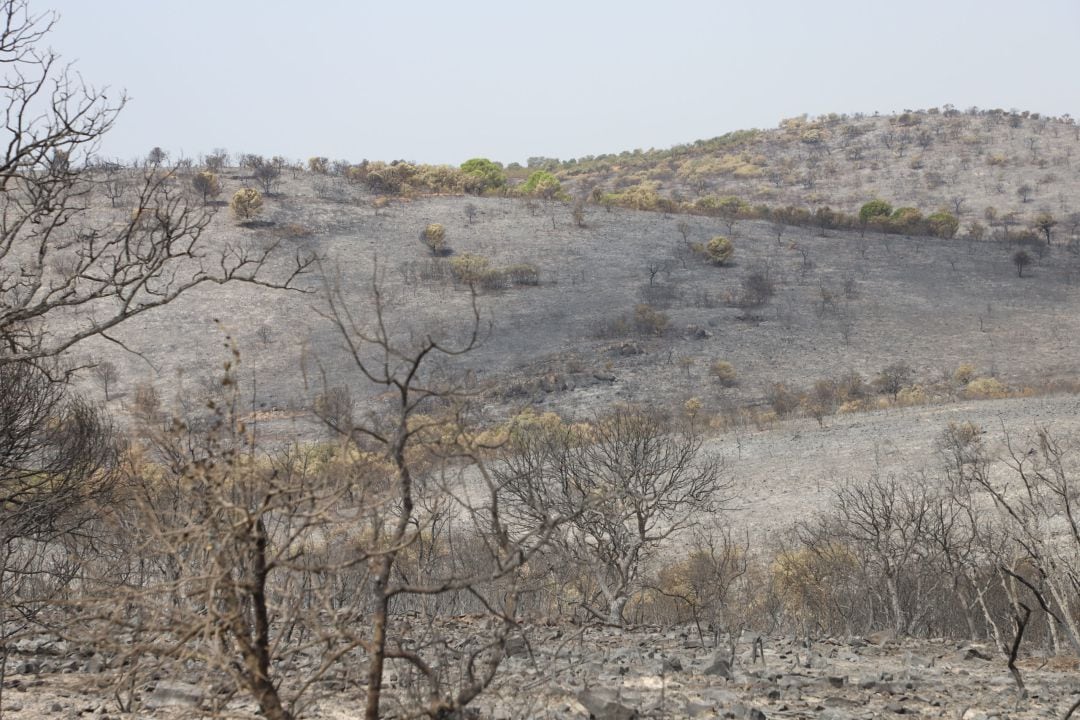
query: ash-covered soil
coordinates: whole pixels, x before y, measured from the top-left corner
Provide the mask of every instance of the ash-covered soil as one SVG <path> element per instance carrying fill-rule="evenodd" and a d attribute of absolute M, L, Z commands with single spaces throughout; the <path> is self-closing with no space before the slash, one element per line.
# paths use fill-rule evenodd
<path fill-rule="evenodd" d="M 1024 657 L 1018 662 L 1028 693 L 1021 699 L 1001 653 L 981 643 L 899 640 L 888 630 L 861 637 L 819 639 L 740 632 L 733 645 L 726 636 L 699 635 L 693 626 L 623 630 L 612 627 L 540 626 L 524 628 L 491 689 L 470 707 L 475 718 L 498 720 L 541 718 L 573 720 L 628 720 L 632 718 L 732 718 L 743 720 L 774 718 L 815 718 L 845 720 L 907 716 L 969 720 L 1059 718 L 1080 698 L 1077 657 Z M 62 642 L 27 640 L 10 660 L 4 687 L 4 715 L 13 718 L 175 718 L 214 717 L 215 687 L 177 676 L 147 676 L 136 682 L 133 708 L 122 713 L 114 696 L 116 675 L 101 656 L 80 654 Z M 363 675 L 359 672 L 347 680 L 336 678 L 315 688 L 300 710 L 300 717 L 342 720 L 359 716 L 362 707 Z M 406 717 L 407 697 L 397 673 L 390 671 L 385 679 L 385 717 Z M 218 696 L 219 717 L 258 718 L 253 703 L 238 697 L 224 704 Z M 467 637 L 472 619 L 447 622 L 447 630 Z M 753 651 L 760 636 L 763 658 Z"/>
<path fill-rule="evenodd" d="M 423 197 L 375 212 L 369 195 L 338 179 L 301 176 L 284 181 L 279 193 L 267 200 L 267 227 L 243 228 L 222 210 L 206 232 L 210 244 L 280 242 L 282 269 L 298 249 L 325 257 L 321 272 L 338 283 L 350 311 L 361 324 L 373 315 L 369 289 L 375 274 L 384 289 L 387 319 L 399 338 L 428 334 L 451 339 L 469 326 L 470 296 L 460 284 L 427 276 L 433 260 L 418 235 L 428 222 L 442 222 L 454 254 L 484 254 L 496 268 L 528 262 L 538 270 L 540 285 L 480 292 L 482 322 L 492 328 L 481 347 L 449 364 L 460 372 L 470 371 L 490 418 L 532 405 L 580 417 L 626 401 L 678 408 L 690 396 L 702 399 L 705 413 L 761 402 L 772 382 L 798 388 L 854 370 L 869 379 L 889 363 L 907 361 L 921 383 L 944 379 L 964 362 L 1016 389 L 1080 375 L 1080 258 L 1056 244 L 1018 279 L 1008 244 L 832 232 L 826 238 L 807 228 L 787 228 L 779 243 L 767 223 L 738 222 L 733 232 L 737 252 L 732 267 L 714 267 L 688 251 L 677 224 L 689 224 L 689 242 L 702 242 L 729 229 L 718 220 L 589 207 L 584 229 L 573 224 L 569 206 L 493 198 Z M 136 318 L 115 335 L 142 358 L 103 341 L 81 345 L 84 353 L 111 358 L 121 370 L 111 404 L 118 410 L 130 401 L 137 382 L 153 382 L 165 399 L 195 397 L 219 379 L 232 341 L 241 351 L 240 377 L 259 408 L 290 418 L 323 389 L 345 387 L 359 400 L 373 392 L 354 369 L 327 319 L 319 272 L 301 281 L 312 293 L 279 292 L 243 285 L 201 288 L 162 310 Z M 646 299 L 669 319 L 663 334 L 611 328 Z M 765 272 L 775 284 L 776 295 L 761 307 L 736 307 L 745 276 Z M 739 376 L 735 387 L 722 387 L 708 372 L 713 361 L 730 361 Z M 276 234 L 291 223 L 309 230 L 309 237 L 281 238 Z M 225 182 L 228 194 L 245 182 L 235 176 Z M 465 214 L 468 203 L 478 210 L 473 222 Z"/>

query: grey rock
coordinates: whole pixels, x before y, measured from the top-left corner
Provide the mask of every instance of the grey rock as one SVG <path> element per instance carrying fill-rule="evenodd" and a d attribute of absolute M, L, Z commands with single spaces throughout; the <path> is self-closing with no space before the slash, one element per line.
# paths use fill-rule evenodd
<path fill-rule="evenodd" d="M 103 657 L 99 654 L 95 654 L 85 661 L 82 666 L 82 672 L 95 674 L 100 673 L 105 669 L 107 665 Z"/>
<path fill-rule="evenodd" d="M 639 717 L 638 712 L 634 709 L 625 706 L 615 700 L 610 692 L 595 689 L 580 691 L 577 695 L 577 700 L 588 712 L 591 720 L 634 720 Z"/>
<path fill-rule="evenodd" d="M 911 667 L 928 668 L 933 667 L 935 661 L 931 658 L 927 658 L 923 656 L 915 655 L 911 653 L 907 653 L 905 659 L 905 664 Z"/>
<path fill-rule="evenodd" d="M 816 716 L 817 720 L 851 720 L 854 716 L 843 710 L 835 708 L 826 708 L 818 713 Z"/>
<path fill-rule="evenodd" d="M 758 632 L 751 630 L 743 630 L 738 641 L 743 644 L 751 644 L 763 640 L 763 636 Z"/>
<path fill-rule="evenodd" d="M 505 645 L 505 652 L 506 656 L 511 657 L 528 654 L 528 646 L 524 638 L 520 636 L 513 636 L 508 638 Z"/>
<path fill-rule="evenodd" d="M 707 675 L 713 675 L 722 677 L 729 680 L 733 677 L 729 661 L 725 658 L 720 657 L 718 653 L 713 659 L 709 666 L 703 672 Z"/>
<path fill-rule="evenodd" d="M 176 681 L 159 681 L 148 695 L 144 698 L 143 703 L 146 707 L 153 709 L 165 707 L 196 707 L 202 704 L 205 694 L 203 690 L 197 686 L 187 683 Z"/>
<path fill-rule="evenodd" d="M 594 373 L 593 377 L 597 380 L 605 382 L 613 382 L 616 380 L 616 376 L 614 374 L 607 372 L 599 371 Z"/>
<path fill-rule="evenodd" d="M 35 660 L 28 660 L 18 663 L 15 667 L 14 674 L 23 675 L 36 674 L 40 672 L 40 665 Z"/>
<path fill-rule="evenodd" d="M 703 702 L 710 704 L 711 707 L 728 707 L 738 702 L 738 695 L 726 689 L 709 687 L 711 688 L 703 688 L 697 692 Z"/>
<path fill-rule="evenodd" d="M 716 718 L 716 710 L 712 705 L 708 705 L 695 702 L 689 702 L 685 707 L 683 715 L 688 718 Z"/>
<path fill-rule="evenodd" d="M 867 642 L 873 645 L 880 646 L 895 643 L 897 639 L 896 631 L 889 629 L 891 630 L 884 630 L 872 633 L 865 638 Z"/>
<path fill-rule="evenodd" d="M 826 679 L 832 688 L 840 688 L 844 686 L 847 682 L 847 677 L 843 676 L 831 676 Z"/>

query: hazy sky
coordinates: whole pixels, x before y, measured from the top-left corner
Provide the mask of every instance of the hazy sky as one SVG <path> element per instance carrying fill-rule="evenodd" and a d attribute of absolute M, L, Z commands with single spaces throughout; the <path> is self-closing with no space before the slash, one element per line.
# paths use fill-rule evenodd
<path fill-rule="evenodd" d="M 157 146 L 193 157 L 216 147 L 298 159 L 320 154 L 337 159 L 398 159 L 457 164 L 473 156 L 521 162 L 533 154 L 566 158 L 638 148 L 664 147 L 748 127 L 775 127 L 780 119 L 804 113 L 897 111 L 943 105 L 1016 108 L 1051 114 L 1079 113 L 1080 2 L 1076 0 L 742 0 L 638 2 L 520 1 L 196 0 L 31 0 L 34 10 L 56 9 L 62 18 L 49 43 L 93 83 L 127 91 L 131 101 L 101 150 L 128 160 Z"/>

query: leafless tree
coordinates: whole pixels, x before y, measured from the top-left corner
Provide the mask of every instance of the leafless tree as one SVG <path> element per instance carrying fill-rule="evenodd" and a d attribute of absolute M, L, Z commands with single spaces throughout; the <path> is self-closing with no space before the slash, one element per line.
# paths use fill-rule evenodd
<path fill-rule="evenodd" d="M 1011 437 L 1006 437 L 1008 452 L 1006 463 L 1019 484 L 1016 492 L 987 475 L 972 476 L 972 482 L 989 496 L 1000 513 L 1008 534 L 1021 556 L 1035 571 L 1029 579 L 1018 575 L 1015 562 L 1006 568 L 1014 579 L 1023 582 L 1052 621 L 1052 627 L 1065 637 L 1076 652 L 1080 652 L 1080 629 L 1077 598 L 1080 581 L 1080 521 L 1075 509 L 1076 489 L 1071 463 L 1072 445 L 1056 437 L 1045 427 L 1035 433 L 1035 447 L 1017 449 Z"/>
<path fill-rule="evenodd" d="M 362 551 L 356 560 L 367 565 L 370 579 L 367 591 L 368 624 L 352 629 L 350 636 L 368 649 L 368 687 L 365 717 L 378 718 L 383 671 L 388 661 L 402 662 L 422 678 L 427 688 L 423 713 L 434 718 L 458 712 L 488 685 L 503 656 L 505 639 L 516 622 L 517 592 L 494 584 L 511 576 L 536 550 L 546 544 L 553 530 L 575 513 L 552 514 L 512 528 L 502 514 L 507 491 L 488 471 L 480 450 L 464 424 L 464 402 L 470 395 L 464 384 L 431 369 L 438 358 L 453 359 L 474 350 L 487 334 L 474 294 L 470 326 L 458 343 L 446 342 L 425 334 L 402 340 L 390 322 L 377 271 L 371 287 L 371 309 L 361 317 L 350 308 L 344 288 L 336 277 L 326 279 L 326 318 L 341 337 L 359 379 L 385 391 L 394 399 L 384 414 L 346 420 L 324 417 L 331 428 L 359 449 L 372 448 L 384 458 L 390 470 L 386 502 L 378 514 L 378 546 Z M 456 686 L 446 686 L 443 668 L 438 667 L 395 628 L 390 604 L 410 597 L 431 598 L 465 592 L 479 601 L 485 612 L 497 622 L 486 641 L 454 655 L 448 662 L 464 668 Z M 433 533 L 431 507 L 445 506 L 453 522 L 482 539 L 484 559 L 475 569 L 450 565 L 423 577 L 405 573 L 411 551 Z M 480 481 L 471 491 L 463 485 L 464 467 L 470 468 Z M 427 451 L 431 469 L 422 474 L 415 455 Z M 431 649 L 446 648 L 446 638 L 435 635 Z"/>
<path fill-rule="evenodd" d="M 927 601 L 930 595 L 928 588 L 917 588 L 913 593 L 909 591 L 918 580 L 914 577 L 923 572 L 928 561 L 923 538 L 930 520 L 930 503 L 926 488 L 917 483 L 906 483 L 893 478 L 875 477 L 862 482 L 850 482 L 840 486 L 835 492 L 834 511 L 814 524 L 804 526 L 800 531 L 804 544 L 812 546 L 822 543 L 839 543 L 857 559 L 867 578 L 868 585 L 875 579 L 879 579 L 892 626 L 898 634 L 908 633 L 928 609 Z"/>
<path fill-rule="evenodd" d="M 119 378 L 119 374 L 116 365 L 110 361 L 106 360 L 100 360 L 94 364 L 92 371 L 94 377 L 102 388 L 107 403 L 111 398 L 111 389 Z"/>
<path fill-rule="evenodd" d="M 1033 260 L 1029 253 L 1022 249 L 1016 251 L 1011 258 L 1012 262 L 1016 268 L 1018 277 L 1023 277 L 1023 270 L 1032 264 Z"/>
<path fill-rule="evenodd" d="M 16 569 L 25 582 L 0 580 L 4 633 L 12 616 L 25 617 L 56 600 L 49 587 L 64 588 L 71 574 L 83 574 L 91 553 L 78 552 L 78 544 L 102 541 L 101 518 L 111 506 L 106 493 L 116 489 L 117 449 L 108 419 L 76 395 L 69 383 L 76 366 L 62 358 L 66 351 L 91 336 L 114 340 L 110 330 L 137 315 L 166 305 L 198 285 L 241 281 L 281 288 L 292 287 L 313 260 L 299 256 L 277 276 L 269 274 L 271 263 L 277 270 L 276 246 L 220 246 L 202 238 L 212 216 L 187 205 L 170 169 L 152 163 L 131 179 L 135 211 L 97 223 L 90 194 L 98 181 L 94 154 L 125 103 L 125 96 L 89 86 L 44 45 L 56 18 L 32 13 L 26 0 L 0 1 L 0 60 L 5 121 L 0 162 L 0 391 L 4 431 L 0 444 L 0 504 L 4 509 L 0 539 L 4 555 L 0 574 Z"/>
<path fill-rule="evenodd" d="M 676 430 L 668 418 L 641 408 L 622 406 L 609 415 L 595 418 L 586 433 L 573 425 L 543 423 L 524 428 L 511 440 L 511 450 L 493 472 L 514 499 L 512 511 L 519 521 L 532 525 L 550 517 L 573 518 L 554 540 L 561 555 L 588 576 L 582 580 L 596 588 L 595 596 L 585 598 L 581 608 L 602 620 L 621 625 L 628 602 L 640 588 L 642 564 L 664 540 L 694 525 L 704 514 L 717 510 L 729 485 L 721 460 L 702 453 L 702 438 L 691 422 Z"/>
<path fill-rule="evenodd" d="M 255 156 L 251 162 L 253 179 L 263 188 L 263 192 L 268 195 L 272 193 L 279 183 L 281 175 L 281 166 L 272 160 L 268 160 L 260 156 Z"/>
<path fill-rule="evenodd" d="M 116 637 L 130 675 L 160 664 L 224 681 L 224 701 L 239 691 L 251 696 L 267 719 L 289 720 L 300 714 L 321 682 L 359 675 L 366 677 L 364 717 L 377 718 L 388 712 L 437 718 L 456 716 L 493 681 L 510 637 L 518 631 L 520 592 L 516 572 L 547 540 L 560 521 L 552 516 L 527 527 L 503 521 L 504 492 L 486 471 L 484 447 L 469 424 L 464 385 L 437 364 L 473 350 L 487 333 L 476 306 L 459 344 L 412 333 L 394 321 L 377 281 L 372 285 L 371 304 L 358 313 L 336 276 L 327 276 L 323 315 L 340 337 L 360 382 L 387 393 L 385 403 L 354 404 L 348 391 L 324 386 L 313 407 L 337 438 L 316 455 L 300 446 L 271 452 L 259 448 L 246 424 L 235 374 L 240 355 L 235 349 L 209 416 L 164 418 L 150 411 L 143 444 L 153 449 L 151 465 L 132 465 L 132 493 L 113 521 L 134 549 L 94 582 L 101 599 L 86 626 L 110 629 L 105 637 Z M 448 615 L 481 611 L 489 620 L 485 629 L 472 628 L 467 638 L 454 635 Z M 396 692 L 384 691 L 387 668 L 396 670 L 401 688 Z"/>
<path fill-rule="evenodd" d="M 211 215 L 186 204 L 181 193 L 173 189 L 171 173 L 164 168 L 149 168 L 133 192 L 136 209 L 125 222 L 95 226 L 89 219 L 87 197 L 93 179 L 86 167 L 103 135 L 112 128 L 125 97 L 94 90 L 60 63 L 56 55 L 40 48 L 55 19 L 31 14 L 24 0 L 7 0 L 0 5 L 0 62 L 8 73 L 3 99 L 7 121 L 0 164 L 0 201 L 4 219 L 0 226 L 0 259 L 20 270 L 0 277 L 0 364 L 55 356 L 90 336 L 103 335 L 129 318 L 168 303 L 195 286 L 236 280 L 287 288 L 310 266 L 310 258 L 296 256 L 294 266 L 275 279 L 268 276 L 269 264 L 277 246 L 212 248 L 202 237 Z M 54 321 L 68 315 L 72 322 L 62 325 Z M 59 154 L 68 160 L 62 164 L 53 161 Z"/>
<path fill-rule="evenodd" d="M 5 668 L 11 639 L 41 620 L 64 595 L 69 582 L 78 575 L 95 536 L 96 507 L 107 506 L 116 487 L 118 444 L 110 423 L 96 408 L 70 393 L 41 363 L 16 362 L 0 365 L 0 423 L 4 429 L 0 455 L 0 533 L 0 681 Z"/>
<path fill-rule="evenodd" d="M 905 361 L 893 362 L 882 370 L 874 380 L 875 387 L 882 393 L 891 395 L 895 401 L 901 390 L 910 385 L 914 377 L 914 371 Z"/>

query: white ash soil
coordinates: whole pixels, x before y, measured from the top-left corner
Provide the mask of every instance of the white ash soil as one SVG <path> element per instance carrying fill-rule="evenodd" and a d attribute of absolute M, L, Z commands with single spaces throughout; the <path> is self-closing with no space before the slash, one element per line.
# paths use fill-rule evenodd
<path fill-rule="evenodd" d="M 418 280 L 417 270 L 432 261 L 418 234 L 428 222 L 442 222 L 454 252 L 485 254 L 496 267 L 531 262 L 540 272 L 541 285 L 481 293 L 478 304 L 493 330 L 481 348 L 455 361 L 457 368 L 473 370 L 489 416 L 497 417 L 531 403 L 570 415 L 588 415 L 622 400 L 677 408 L 688 397 L 702 398 L 705 413 L 762 401 L 765 388 L 775 381 L 799 388 L 853 369 L 869 378 L 887 364 L 906 360 L 923 380 L 940 378 L 966 362 L 1014 387 L 1080 376 L 1080 258 L 1055 245 L 1020 279 L 1011 264 L 1009 245 L 847 233 L 820 237 L 808 229 L 789 228 L 779 244 L 765 223 L 741 222 L 736 229 L 736 263 L 717 269 L 687 253 L 676 223 L 690 223 L 692 242 L 727 232 L 721 222 L 703 218 L 589 208 L 586 228 L 574 227 L 567 205 L 542 205 L 535 216 L 518 200 L 434 196 L 395 204 L 375 214 L 368 195 L 338 180 L 300 175 L 267 201 L 270 228 L 242 229 L 223 211 L 213 220 L 208 236 L 212 243 L 262 242 L 290 222 L 310 228 L 312 237 L 283 240 L 284 250 L 309 249 L 322 253 L 359 320 L 370 318 L 369 290 L 376 258 L 394 326 L 402 332 L 453 335 L 469 325 L 469 292 L 448 281 Z M 131 321 L 116 336 L 146 356 L 143 360 L 106 343 L 87 343 L 85 351 L 112 357 L 122 370 L 113 407 L 122 409 L 138 381 L 154 381 L 165 398 L 195 396 L 221 375 L 227 333 L 242 353 L 241 374 L 248 388 L 254 376 L 257 405 L 278 418 L 292 418 L 324 387 L 348 387 L 358 400 L 371 392 L 351 365 L 330 325 L 320 316 L 322 297 L 236 285 L 203 288 L 169 307 Z M 666 266 L 653 280 L 671 298 L 657 305 L 671 317 L 663 337 L 629 334 L 598 337 L 598 329 L 619 316 L 631 315 L 649 281 L 648 265 L 656 260 Z M 725 304 L 749 271 L 767 268 L 778 293 L 764 308 L 744 309 Z M 737 388 L 724 389 L 711 378 L 707 368 L 718 358 L 731 361 L 740 376 Z M 479 209 L 471 225 L 463 209 L 470 202 Z M 236 178 L 226 181 L 228 193 L 243 183 Z M 303 280 L 314 290 L 320 280 L 313 275 Z M 298 432 L 287 423 L 282 434 Z"/>
<path fill-rule="evenodd" d="M 902 408 L 828 417 L 823 428 L 810 419 L 787 422 L 765 431 L 729 432 L 708 441 L 705 448 L 724 457 L 734 484 L 723 521 L 749 533 L 758 542 L 778 537 L 799 521 L 829 509 L 838 482 L 865 480 L 874 477 L 905 479 L 940 476 L 943 460 L 935 443 L 950 422 L 973 422 L 985 431 L 984 440 L 990 457 L 996 459 L 990 470 L 1004 478 L 1010 472 L 1005 462 L 1010 452 L 1009 445 L 1021 456 L 1039 444 L 1035 436 L 1042 427 L 1061 439 L 1080 435 L 1080 397 L 1061 396 L 962 402 L 948 405 Z"/>
<path fill-rule="evenodd" d="M 1029 694 L 1021 701 L 1003 657 L 985 645 L 938 641 L 896 640 L 886 631 L 866 637 L 810 641 L 788 637 L 763 637 L 764 661 L 752 656 L 753 633 L 743 633 L 735 645 L 734 665 L 725 666 L 731 651 L 723 636 L 719 650 L 706 633 L 704 645 L 693 627 L 622 629 L 602 627 L 540 626 L 526 629 L 527 643 L 520 643 L 491 688 L 474 703 L 475 717 L 487 719 L 549 718 L 613 720 L 617 718 L 830 718 L 834 720 L 889 717 L 896 715 L 974 720 L 1062 717 L 1079 696 L 1077 657 L 1023 657 L 1019 663 Z M 210 717 L 211 690 L 175 677 L 141 679 L 136 685 L 136 711 L 120 713 L 113 695 L 113 676 L 108 668 L 87 671 L 84 661 L 46 655 L 38 659 L 46 672 L 12 672 L 5 681 L 4 715 L 13 718 L 177 718 Z M 301 710 L 301 717 L 339 720 L 360 715 L 363 686 L 355 680 L 332 688 L 316 687 Z M 402 717 L 397 700 L 405 696 L 393 669 L 386 676 L 385 717 Z M 252 702 L 235 697 L 218 717 L 258 718 Z M 466 637 L 471 625 L 465 618 L 452 630 Z"/>

